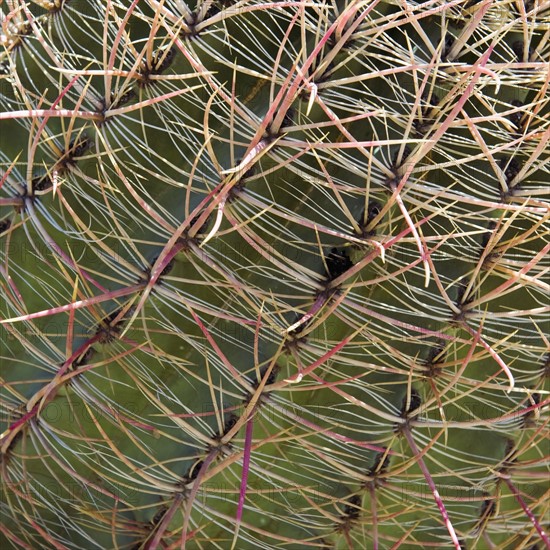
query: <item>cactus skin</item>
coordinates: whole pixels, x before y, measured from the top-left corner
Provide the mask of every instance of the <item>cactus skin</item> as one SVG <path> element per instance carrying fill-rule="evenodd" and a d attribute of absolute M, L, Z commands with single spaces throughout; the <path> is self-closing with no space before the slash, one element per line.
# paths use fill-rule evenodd
<path fill-rule="evenodd" d="M 2 337 L 1 548 L 320 548 L 426 548 L 511 549 L 548 547 L 549 258 L 549 8 L 543 1 L 372 2 L 360 1 L 147 1 L 15 0 L 4 3 L 0 60 Z"/>

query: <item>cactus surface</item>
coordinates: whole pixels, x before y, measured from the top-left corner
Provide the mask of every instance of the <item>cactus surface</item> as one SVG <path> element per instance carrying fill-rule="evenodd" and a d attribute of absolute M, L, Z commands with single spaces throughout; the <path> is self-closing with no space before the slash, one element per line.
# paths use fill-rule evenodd
<path fill-rule="evenodd" d="M 353 0 L 196 0 L 8 0 L 2 3 L 0 66 L 1 396 L 1 548 L 104 549 L 434 549 L 548 549 L 549 502 L 550 254 L 550 3 L 542 0 L 365 1 Z"/>

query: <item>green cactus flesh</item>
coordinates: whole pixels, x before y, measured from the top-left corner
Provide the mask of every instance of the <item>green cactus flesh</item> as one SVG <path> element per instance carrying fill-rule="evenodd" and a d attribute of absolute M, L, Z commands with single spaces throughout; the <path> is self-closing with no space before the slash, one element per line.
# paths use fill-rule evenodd
<path fill-rule="evenodd" d="M 2 548 L 373 549 L 547 549 L 549 508 L 548 456 L 549 350 L 550 12 L 548 2 L 514 0 L 434 2 L 327 0 L 251 1 L 115 0 L 6 1 L 1 5 L 0 98 L 2 326 L 1 418 Z"/>

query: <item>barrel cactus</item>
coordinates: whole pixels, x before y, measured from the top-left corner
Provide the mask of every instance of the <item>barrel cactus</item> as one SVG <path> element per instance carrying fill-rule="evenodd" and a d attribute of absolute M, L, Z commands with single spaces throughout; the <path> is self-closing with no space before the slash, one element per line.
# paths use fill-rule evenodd
<path fill-rule="evenodd" d="M 539 549 L 549 547 L 548 435 L 549 353 L 550 9 L 544 0 L 467 0 L 414 2 L 405 0 L 196 0 L 6 0 L 2 5 L 0 66 L 2 423 L 1 431 L 2 548 L 225 549 Z"/>

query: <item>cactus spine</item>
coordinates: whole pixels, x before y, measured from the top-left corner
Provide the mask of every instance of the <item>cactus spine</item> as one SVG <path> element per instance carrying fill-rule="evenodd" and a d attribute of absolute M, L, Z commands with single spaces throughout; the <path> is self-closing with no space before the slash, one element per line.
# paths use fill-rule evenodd
<path fill-rule="evenodd" d="M 374 549 L 402 548 L 539 549 L 548 548 L 549 258 L 549 138 L 550 12 L 548 2 L 510 0 L 401 2 L 346 0 L 216 1 L 150 0 L 9 0 L 2 5 L 0 80 L 2 402 L 1 453 L 3 548 Z"/>

